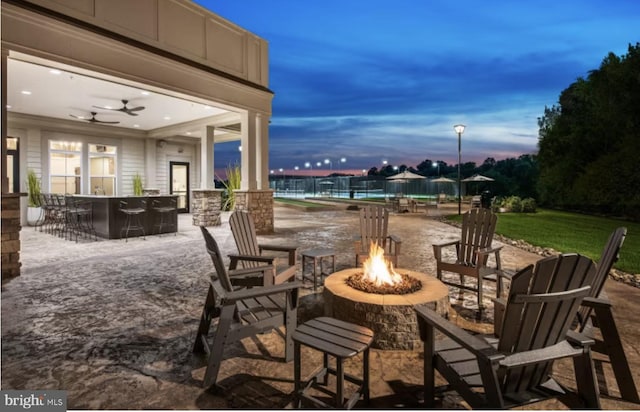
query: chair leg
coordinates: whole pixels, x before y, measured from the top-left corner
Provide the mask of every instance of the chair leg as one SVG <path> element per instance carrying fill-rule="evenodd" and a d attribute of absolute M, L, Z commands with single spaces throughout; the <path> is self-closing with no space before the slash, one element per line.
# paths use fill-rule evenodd
<path fill-rule="evenodd" d="M 435 408 L 435 371 L 433 363 L 434 353 L 434 331 L 433 327 L 429 325 L 425 325 L 424 329 L 425 331 L 425 337 L 423 345 L 424 347 L 424 354 L 423 359 L 424 366 L 423 370 L 424 376 L 424 406 L 427 408 Z"/>
<path fill-rule="evenodd" d="M 578 392 L 585 402 L 585 407 L 591 409 L 601 409 L 598 385 L 590 349 L 585 349 L 584 353 L 573 358 L 576 383 Z"/>
<path fill-rule="evenodd" d="M 234 314 L 235 310 L 235 304 L 223 306 L 218 325 L 214 335 L 213 342 L 209 355 L 208 363 L 203 383 L 203 387 L 208 387 L 212 385 L 215 385 L 221 364 L 227 336 L 229 332 Z"/>
<path fill-rule="evenodd" d="M 215 303 L 215 293 L 213 288 L 210 284 L 202 314 L 193 348 L 193 353 L 202 353 L 207 352 L 206 338 L 209 332 L 212 319 L 219 316 L 219 313 L 215 313 L 217 309 Z"/>
<path fill-rule="evenodd" d="M 640 403 L 640 399 L 629 366 L 615 322 L 610 307 L 598 307 L 595 308 L 595 314 L 599 328 L 600 328 L 603 340 L 603 344 L 606 349 L 606 354 L 609 356 L 611 364 L 622 398 L 631 402 Z"/>

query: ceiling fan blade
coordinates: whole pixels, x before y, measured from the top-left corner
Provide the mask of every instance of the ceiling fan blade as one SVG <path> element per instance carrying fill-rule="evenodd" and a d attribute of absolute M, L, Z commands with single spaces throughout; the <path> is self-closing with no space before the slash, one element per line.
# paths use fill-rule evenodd
<path fill-rule="evenodd" d="M 117 121 L 103 121 L 93 118 L 89 121 L 96 123 L 109 124 L 118 124 L 121 122 Z"/>
<path fill-rule="evenodd" d="M 83 117 L 81 116 L 72 115 L 74 114 L 69 114 L 69 116 L 80 120 L 88 120 Z"/>
<path fill-rule="evenodd" d="M 119 111 L 122 109 L 117 109 L 105 107 L 97 106 L 93 105 L 95 106 L 92 106 L 92 107 L 104 110 Z"/>
<path fill-rule="evenodd" d="M 134 108 L 129 108 L 126 110 L 131 111 L 140 111 L 145 109 L 145 107 L 143 106 L 139 106 Z"/>

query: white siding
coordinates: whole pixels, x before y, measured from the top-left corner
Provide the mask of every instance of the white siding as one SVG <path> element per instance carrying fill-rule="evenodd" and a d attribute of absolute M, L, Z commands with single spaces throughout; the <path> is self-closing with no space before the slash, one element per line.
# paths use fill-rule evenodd
<path fill-rule="evenodd" d="M 119 195 L 124 196 L 129 195 L 133 195 L 133 178 L 137 172 L 142 178 L 144 188 L 146 185 L 144 157 L 145 143 L 143 139 L 123 139 L 122 144 L 122 149 L 119 153 L 119 160 L 121 167 L 119 191 Z"/>

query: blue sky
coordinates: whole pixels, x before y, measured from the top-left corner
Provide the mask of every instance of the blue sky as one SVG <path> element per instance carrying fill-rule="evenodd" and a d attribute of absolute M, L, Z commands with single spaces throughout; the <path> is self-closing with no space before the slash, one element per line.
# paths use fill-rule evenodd
<path fill-rule="evenodd" d="M 608 53 L 625 54 L 629 45 L 640 41 L 640 1 L 631 0 L 497 1 L 398 0 L 392 1 L 370 0 L 195 0 L 198 4 L 269 41 L 270 89 L 275 92 L 270 130 L 270 168 L 292 170 L 296 165 L 303 169 L 305 163 L 331 159 L 333 169 L 358 171 L 381 165 L 384 159 L 393 165 L 415 166 L 426 158 L 457 165 L 457 136 L 452 127 L 459 122 L 468 126 L 462 137 L 462 161 L 482 163 L 489 156 L 497 160 L 537 151 L 537 117 L 542 115 L 545 107 L 555 104 L 561 91 L 578 78 L 597 68 Z M 216 152 L 216 161 L 232 161 L 237 155 L 237 144 L 224 154 Z M 341 156 L 348 160 L 340 165 Z"/>

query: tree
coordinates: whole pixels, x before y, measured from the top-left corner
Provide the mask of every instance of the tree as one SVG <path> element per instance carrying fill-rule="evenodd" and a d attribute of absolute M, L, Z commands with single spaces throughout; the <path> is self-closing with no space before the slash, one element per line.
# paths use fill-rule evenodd
<path fill-rule="evenodd" d="M 542 117 L 538 119 L 539 133 L 539 145 L 538 160 L 540 173 L 537 187 L 539 192 L 541 204 L 555 207 L 610 214 L 618 214 L 638 218 L 640 202 L 637 188 L 640 180 L 635 171 L 640 153 L 640 130 L 640 42 L 629 46 L 627 55 L 620 56 L 610 53 L 604 58 L 599 68 L 590 72 L 586 78 L 580 78 L 560 93 L 558 105 L 545 109 Z"/>

